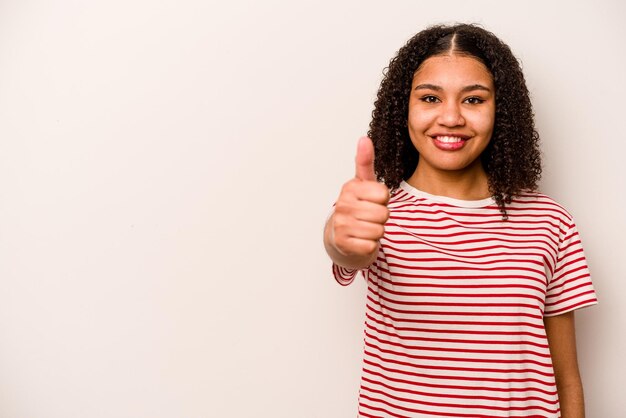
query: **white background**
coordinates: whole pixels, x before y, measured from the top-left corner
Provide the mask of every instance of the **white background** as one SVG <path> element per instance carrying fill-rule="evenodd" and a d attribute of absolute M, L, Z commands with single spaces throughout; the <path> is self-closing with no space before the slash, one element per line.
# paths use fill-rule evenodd
<path fill-rule="evenodd" d="M 342 183 L 352 175 L 356 140 L 366 132 L 382 69 L 407 38 L 431 23 L 460 21 L 480 23 L 506 41 L 522 61 L 535 108 L 537 125 L 542 136 L 545 166 L 542 190 L 564 204 L 577 220 L 601 304 L 577 314 L 579 357 L 585 385 L 588 417 L 621 418 L 626 410 L 624 387 L 626 371 L 625 234 L 626 47 L 626 4 L 618 0 L 572 1 L 288 1 L 116 0 L 100 1 L 0 0 L 0 416 L 13 418 L 124 417 L 350 417 L 355 415 L 361 354 L 364 286 L 361 279 L 346 289 L 334 283 L 321 241 L 323 223 Z"/>

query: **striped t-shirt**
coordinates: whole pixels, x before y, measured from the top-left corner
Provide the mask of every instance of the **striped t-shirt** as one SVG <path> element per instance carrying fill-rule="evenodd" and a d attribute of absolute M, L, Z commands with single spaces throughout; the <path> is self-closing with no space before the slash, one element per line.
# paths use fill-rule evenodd
<path fill-rule="evenodd" d="M 392 194 L 388 207 L 390 212 L 377 259 L 365 272 L 367 291 L 363 365 L 359 395 L 359 417 L 560 417 L 560 409 L 550 353 L 543 318 L 597 303 L 579 236 L 572 218 L 564 208 L 542 193 L 523 193 L 507 205 L 508 220 L 504 221 L 495 200 L 465 201 L 423 193 L 405 182 Z M 333 272 L 339 284 L 348 285 L 358 272 L 333 265 Z"/>

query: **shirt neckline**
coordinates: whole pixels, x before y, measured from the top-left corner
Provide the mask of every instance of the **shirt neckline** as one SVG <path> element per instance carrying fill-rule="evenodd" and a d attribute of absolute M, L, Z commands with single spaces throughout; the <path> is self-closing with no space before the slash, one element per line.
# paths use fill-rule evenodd
<path fill-rule="evenodd" d="M 416 197 L 453 206 L 467 208 L 478 208 L 490 206 L 496 204 L 494 198 L 490 197 L 478 200 L 465 200 L 457 199 L 445 196 L 433 195 L 422 191 L 412 186 L 405 181 L 402 181 L 400 185 L 403 190 Z"/>

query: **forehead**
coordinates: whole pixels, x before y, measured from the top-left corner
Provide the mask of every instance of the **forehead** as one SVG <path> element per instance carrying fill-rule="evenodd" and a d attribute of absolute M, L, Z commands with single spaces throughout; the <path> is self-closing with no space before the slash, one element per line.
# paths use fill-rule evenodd
<path fill-rule="evenodd" d="M 453 84 L 469 85 L 478 83 L 493 86 L 493 79 L 492 75 L 483 63 L 477 59 L 469 56 L 457 55 L 441 55 L 428 58 L 420 65 L 414 74 L 413 79 L 413 84 L 426 82 L 437 85 L 443 86 Z"/>

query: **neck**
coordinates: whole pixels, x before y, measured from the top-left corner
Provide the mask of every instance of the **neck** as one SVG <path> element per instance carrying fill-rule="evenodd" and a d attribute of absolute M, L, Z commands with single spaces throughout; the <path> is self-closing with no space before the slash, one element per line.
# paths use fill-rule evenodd
<path fill-rule="evenodd" d="M 469 170 L 450 171 L 438 170 L 430 170 L 424 165 L 418 165 L 414 173 L 406 182 L 412 186 L 424 192 L 434 195 L 444 196 L 461 200 L 480 200 L 491 196 L 488 185 L 488 177 L 481 164 L 477 161 L 477 165 Z"/>

